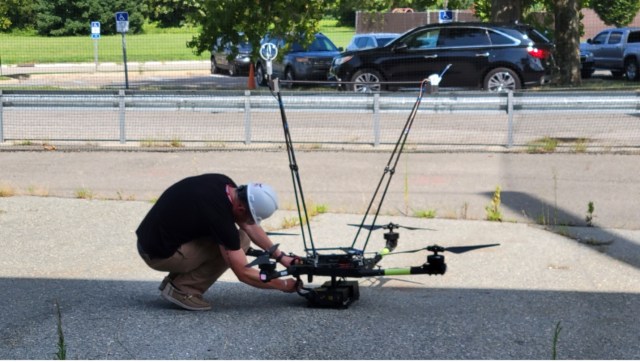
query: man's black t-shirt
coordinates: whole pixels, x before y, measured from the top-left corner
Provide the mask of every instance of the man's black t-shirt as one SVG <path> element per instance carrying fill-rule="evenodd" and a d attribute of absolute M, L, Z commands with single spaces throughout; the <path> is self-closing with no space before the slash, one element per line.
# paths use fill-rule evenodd
<path fill-rule="evenodd" d="M 240 242 L 238 230 L 235 225 L 232 210 L 232 206 L 226 191 L 226 186 L 238 187 L 229 177 L 219 174 L 205 174 L 184 179 L 169 187 L 160 197 L 147 214 L 136 231 L 141 248 L 152 258 L 168 258 L 183 244 L 202 237 L 211 237 L 214 241 L 230 250 L 240 250 Z"/>

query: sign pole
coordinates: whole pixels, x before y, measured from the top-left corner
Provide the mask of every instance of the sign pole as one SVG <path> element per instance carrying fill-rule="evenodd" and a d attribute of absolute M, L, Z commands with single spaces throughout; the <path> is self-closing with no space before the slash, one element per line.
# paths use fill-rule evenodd
<path fill-rule="evenodd" d="M 98 40 L 96 39 L 94 39 L 94 56 L 95 70 L 97 73 L 98 69 Z"/>
<path fill-rule="evenodd" d="M 122 11 L 124 12 L 118 12 L 115 14 L 116 22 L 116 30 L 121 33 L 122 37 L 123 59 L 124 63 L 125 81 L 125 88 L 129 90 L 128 69 L 127 63 L 126 44 L 125 34 L 129 29 L 129 13 Z"/>
<path fill-rule="evenodd" d="M 99 21 L 92 21 L 91 24 L 91 36 L 94 41 L 94 56 L 95 70 L 97 73 L 98 69 L 98 41 L 100 38 L 100 29 L 101 25 Z"/>
<path fill-rule="evenodd" d="M 122 32 L 122 37 L 123 57 L 124 64 L 125 80 L 125 89 L 129 89 L 128 71 L 127 60 L 126 43 L 125 36 L 125 32 Z"/>

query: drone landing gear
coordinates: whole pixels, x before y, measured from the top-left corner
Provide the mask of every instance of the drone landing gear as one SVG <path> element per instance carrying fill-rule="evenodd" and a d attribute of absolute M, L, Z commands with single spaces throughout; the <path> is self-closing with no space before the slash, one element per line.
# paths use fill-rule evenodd
<path fill-rule="evenodd" d="M 314 308 L 323 308 L 346 309 L 353 302 L 359 299 L 359 286 L 357 281 L 348 281 L 344 280 L 338 281 L 334 278 L 331 279 L 333 280 L 325 282 L 322 286 L 310 290 L 305 296 L 308 301 L 308 306 Z"/>

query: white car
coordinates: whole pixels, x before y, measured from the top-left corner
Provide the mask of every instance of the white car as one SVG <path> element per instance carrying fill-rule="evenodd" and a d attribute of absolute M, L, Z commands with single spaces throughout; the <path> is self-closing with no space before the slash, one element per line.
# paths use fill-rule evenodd
<path fill-rule="evenodd" d="M 347 51 L 364 49 L 371 48 L 381 47 L 386 45 L 391 41 L 397 38 L 401 34 L 397 33 L 368 33 L 364 34 L 355 34 L 346 48 Z"/>

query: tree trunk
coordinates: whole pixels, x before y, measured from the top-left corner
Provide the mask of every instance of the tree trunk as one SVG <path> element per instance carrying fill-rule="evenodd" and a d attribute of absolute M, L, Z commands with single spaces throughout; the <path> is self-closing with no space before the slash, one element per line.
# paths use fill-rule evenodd
<path fill-rule="evenodd" d="M 491 0 L 491 22 L 498 22 L 509 23 L 521 20 L 522 16 L 522 0 Z"/>
<path fill-rule="evenodd" d="M 558 85 L 580 85 L 581 81 L 580 66 L 580 56 L 579 52 L 580 36 L 579 0 L 554 0 L 555 32 L 555 43 L 556 47 L 555 54 L 555 59 L 558 66 L 557 73 L 555 78 Z"/>

